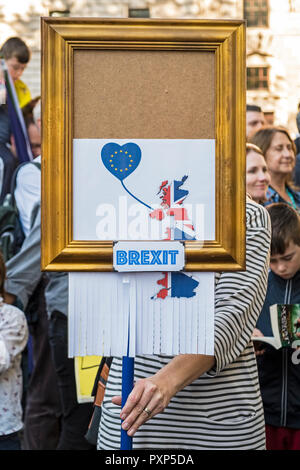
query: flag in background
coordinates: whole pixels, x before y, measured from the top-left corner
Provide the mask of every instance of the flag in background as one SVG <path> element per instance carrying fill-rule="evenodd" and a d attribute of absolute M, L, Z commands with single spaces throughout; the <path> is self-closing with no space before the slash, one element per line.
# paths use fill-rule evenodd
<path fill-rule="evenodd" d="M 1 59 L 1 65 L 4 72 L 5 83 L 6 87 L 6 99 L 11 126 L 12 131 L 15 141 L 18 159 L 19 159 L 20 163 L 33 160 L 33 156 L 32 154 L 28 136 L 22 112 L 19 104 L 14 85 L 6 66 L 4 59 Z"/>

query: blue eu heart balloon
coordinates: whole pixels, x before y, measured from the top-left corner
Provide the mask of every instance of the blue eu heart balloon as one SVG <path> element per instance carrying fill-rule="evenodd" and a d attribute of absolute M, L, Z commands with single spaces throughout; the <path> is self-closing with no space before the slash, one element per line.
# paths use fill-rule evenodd
<path fill-rule="evenodd" d="M 122 181 L 132 173 L 138 166 L 140 162 L 141 158 L 141 149 L 137 144 L 133 143 L 127 143 L 122 146 L 112 142 L 104 145 L 102 149 L 101 154 L 102 162 L 109 172 L 117 178 Z"/>

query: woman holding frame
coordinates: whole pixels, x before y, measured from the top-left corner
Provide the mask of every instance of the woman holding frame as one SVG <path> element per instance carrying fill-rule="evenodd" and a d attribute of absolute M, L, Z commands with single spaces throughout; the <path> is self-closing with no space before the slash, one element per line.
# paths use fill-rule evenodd
<path fill-rule="evenodd" d="M 258 380 L 256 362 L 251 336 L 264 301 L 268 271 L 268 262 L 270 239 L 270 227 L 269 216 L 264 208 L 247 198 L 246 265 L 246 271 L 217 273 L 215 292 L 215 333 L 214 356 L 197 355 L 159 356 L 136 356 L 135 361 L 135 385 L 124 406 L 121 410 L 122 358 L 113 358 L 103 403 L 97 446 L 99 450 L 120 450 L 121 419 L 123 428 L 133 439 L 133 449 L 189 449 L 193 450 L 265 449 L 264 416 Z"/>

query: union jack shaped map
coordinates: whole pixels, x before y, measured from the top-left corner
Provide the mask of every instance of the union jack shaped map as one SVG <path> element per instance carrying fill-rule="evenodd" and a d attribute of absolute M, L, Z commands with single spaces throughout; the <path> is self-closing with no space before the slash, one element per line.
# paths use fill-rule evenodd
<path fill-rule="evenodd" d="M 158 194 L 160 195 L 161 203 L 161 208 L 153 210 L 150 214 L 150 217 L 155 218 L 161 222 L 167 216 L 171 222 L 172 226 L 168 227 L 166 231 L 166 240 L 196 240 L 194 227 L 189 217 L 187 210 L 183 205 L 184 201 L 188 195 L 189 191 L 181 188 L 185 181 L 187 180 L 188 176 L 183 176 L 181 180 L 174 180 L 170 182 L 166 180 L 161 183 Z"/>
<path fill-rule="evenodd" d="M 184 201 L 188 195 L 189 191 L 181 188 L 187 179 L 184 175 L 180 181 L 174 180 L 169 183 L 167 179 L 160 184 L 158 193 L 161 200 L 161 208 L 155 210 L 150 213 L 150 217 L 155 218 L 161 222 L 167 216 L 171 221 L 174 216 L 174 222 L 171 227 L 167 227 L 167 235 L 166 240 L 195 240 L 195 233 L 193 225 L 189 217 L 187 209 L 183 205 Z M 169 296 L 172 297 L 184 297 L 188 298 L 196 295 L 194 290 L 200 283 L 190 276 L 180 272 L 178 273 L 165 272 L 162 279 L 158 280 L 157 284 L 163 287 L 152 299 L 164 299 Z"/>

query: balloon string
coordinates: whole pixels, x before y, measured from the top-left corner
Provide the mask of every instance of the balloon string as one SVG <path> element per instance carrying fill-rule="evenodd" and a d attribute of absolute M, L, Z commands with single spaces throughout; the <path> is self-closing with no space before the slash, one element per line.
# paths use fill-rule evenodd
<path fill-rule="evenodd" d="M 151 208 L 152 207 L 148 205 L 139 199 L 130 192 L 125 186 L 123 182 L 123 180 L 121 180 L 121 183 L 125 190 L 135 199 L 139 202 L 144 205 L 151 210 L 154 210 Z"/>

